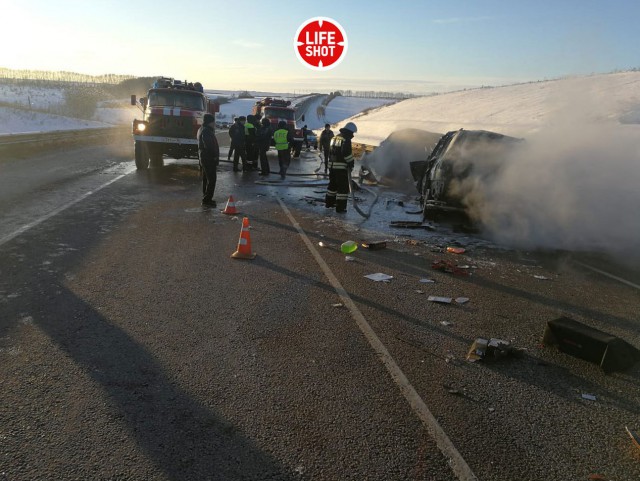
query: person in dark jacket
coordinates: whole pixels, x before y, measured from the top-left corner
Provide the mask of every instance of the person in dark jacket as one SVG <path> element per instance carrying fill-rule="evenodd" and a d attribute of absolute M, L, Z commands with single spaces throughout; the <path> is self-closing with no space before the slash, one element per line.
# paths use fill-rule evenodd
<path fill-rule="evenodd" d="M 216 207 L 216 203 L 213 199 L 217 178 L 217 167 L 219 163 L 219 146 L 215 134 L 214 124 L 215 120 L 215 116 L 208 113 L 204 115 L 203 124 L 199 129 L 197 133 L 199 161 L 202 171 L 203 182 L 202 186 L 203 190 L 202 205 Z"/>
<path fill-rule="evenodd" d="M 278 123 L 278 130 L 275 131 L 273 135 L 276 150 L 277 150 L 280 169 L 279 173 L 283 181 L 286 177 L 286 173 L 291 161 L 291 145 L 293 144 L 294 140 L 292 133 L 287 127 L 287 122 L 283 120 Z"/>
<path fill-rule="evenodd" d="M 352 150 L 351 140 L 357 131 L 356 125 L 352 122 L 348 122 L 344 128 L 340 129 L 339 134 L 332 139 L 330 151 L 330 162 L 329 183 L 325 199 L 325 205 L 328 209 L 335 207 L 337 213 L 345 213 L 347 210 L 347 201 L 350 189 L 349 180 L 350 173 L 354 165 Z"/>
<path fill-rule="evenodd" d="M 233 168 L 234 172 L 240 171 L 239 166 L 239 160 L 242 160 L 243 168 L 245 167 L 247 162 L 245 148 L 245 129 L 244 125 L 247 117 L 241 116 L 235 119 L 235 123 L 230 127 L 229 134 L 231 137 L 231 147 L 234 151 L 233 162 Z"/>
<path fill-rule="evenodd" d="M 246 153 L 247 165 L 243 165 L 243 171 L 248 171 L 253 170 L 254 164 L 257 159 L 256 150 L 256 129 L 254 123 L 254 115 L 248 115 L 246 123 L 244 124 L 245 132 L 245 145 Z"/>
<path fill-rule="evenodd" d="M 319 141 L 320 141 L 321 148 L 322 154 L 324 158 L 325 173 L 326 175 L 328 171 L 329 157 L 330 151 L 331 141 L 334 136 L 333 132 L 330 128 L 330 124 L 326 123 L 324 129 L 321 133 Z"/>
<path fill-rule="evenodd" d="M 272 136 L 271 131 L 271 121 L 267 118 L 262 118 L 261 125 L 257 132 L 257 144 L 259 151 L 261 176 L 268 176 L 270 173 L 270 168 L 267 156 L 267 153 L 270 147 L 271 140 Z"/>

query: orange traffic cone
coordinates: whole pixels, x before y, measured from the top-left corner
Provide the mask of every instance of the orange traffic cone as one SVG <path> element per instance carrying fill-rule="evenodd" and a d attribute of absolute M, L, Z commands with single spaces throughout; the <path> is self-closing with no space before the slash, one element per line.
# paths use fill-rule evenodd
<path fill-rule="evenodd" d="M 236 215 L 240 212 L 237 211 L 233 197 L 234 196 L 229 196 L 229 198 L 225 208 L 222 212 L 223 214 L 232 215 Z"/>
<path fill-rule="evenodd" d="M 232 258 L 239 259 L 253 259 L 256 257 L 256 253 L 252 253 L 251 247 L 250 234 L 249 220 L 246 216 L 243 219 L 241 231 L 237 249 L 231 256 Z"/>

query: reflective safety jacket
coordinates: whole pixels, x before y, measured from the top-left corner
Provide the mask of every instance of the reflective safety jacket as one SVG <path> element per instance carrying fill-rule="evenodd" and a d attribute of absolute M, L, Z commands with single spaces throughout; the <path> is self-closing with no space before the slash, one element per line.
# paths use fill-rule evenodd
<path fill-rule="evenodd" d="M 273 136 L 275 144 L 276 150 L 286 150 L 289 148 L 291 140 L 291 135 L 288 129 L 279 129 L 274 132 Z"/>
<path fill-rule="evenodd" d="M 334 137 L 331 142 L 330 155 L 330 162 L 329 167 L 330 169 L 341 170 L 353 169 L 354 161 L 352 151 L 351 139 L 346 137 L 341 133 Z"/>
<path fill-rule="evenodd" d="M 247 121 L 244 126 L 245 130 L 245 137 L 246 135 L 248 141 L 254 141 L 256 136 L 256 131 L 255 127 L 252 123 Z"/>

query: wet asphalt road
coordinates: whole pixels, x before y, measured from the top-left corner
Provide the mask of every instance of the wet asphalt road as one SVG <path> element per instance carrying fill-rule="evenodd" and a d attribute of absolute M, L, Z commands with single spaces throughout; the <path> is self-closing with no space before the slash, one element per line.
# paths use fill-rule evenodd
<path fill-rule="evenodd" d="M 295 479 L 462 480 L 466 472 L 453 469 L 432 435 L 433 427 L 422 422 L 368 340 L 344 302 L 312 254 L 314 250 L 344 290 L 469 467 L 468 475 L 483 480 L 586 479 L 595 472 L 611 480 L 640 479 L 640 452 L 624 434 L 624 425 L 640 430 L 640 366 L 607 376 L 597 367 L 539 344 L 547 321 L 566 315 L 640 345 L 638 290 L 577 266 L 569 257 L 515 252 L 497 248 L 478 238 L 455 235 L 444 226 L 432 231 L 391 231 L 384 227 L 390 218 L 412 219 L 394 201 L 411 198 L 383 190 L 371 220 L 365 222 L 351 209 L 344 219 L 308 197 L 322 198 L 321 189 L 254 185 L 257 174 L 234 174 L 229 163 L 221 164 L 216 198 L 221 206 L 231 193 L 251 223 L 251 239 L 257 258 L 252 261 L 231 260 L 240 232 L 240 219 L 200 207 L 198 171 L 193 161 L 170 162 L 163 169 L 133 172 L 129 144 L 76 148 L 0 163 L 0 380 L 0 480 L 142 479 L 175 480 Z M 480 336 L 503 338 L 525 350 L 522 356 L 491 363 L 470 364 L 463 360 L 472 340 Z M 342 241 L 378 238 L 390 240 L 386 251 L 357 250 L 351 263 L 336 249 Z M 471 276 L 455 276 L 430 269 L 432 260 L 446 259 L 470 266 Z M 292 173 L 313 171 L 319 164 L 313 151 L 292 165 Z M 427 301 L 427 295 L 470 298 L 467 304 L 437 304 Z M 308 248 L 278 200 L 284 203 L 314 247 Z M 395 276 L 389 283 L 376 283 L 362 277 L 375 271 Z M 455 241 L 468 249 L 461 257 L 442 251 Z M 596 401 L 581 399 L 584 393 L 596 395 Z"/>

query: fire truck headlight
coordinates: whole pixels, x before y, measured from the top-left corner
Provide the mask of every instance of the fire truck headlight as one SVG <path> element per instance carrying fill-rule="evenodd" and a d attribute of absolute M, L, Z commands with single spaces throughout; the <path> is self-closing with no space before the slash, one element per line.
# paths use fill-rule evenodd
<path fill-rule="evenodd" d="M 139 132 L 144 132 L 146 128 L 146 124 L 142 123 L 138 123 L 136 126 L 136 130 Z"/>

